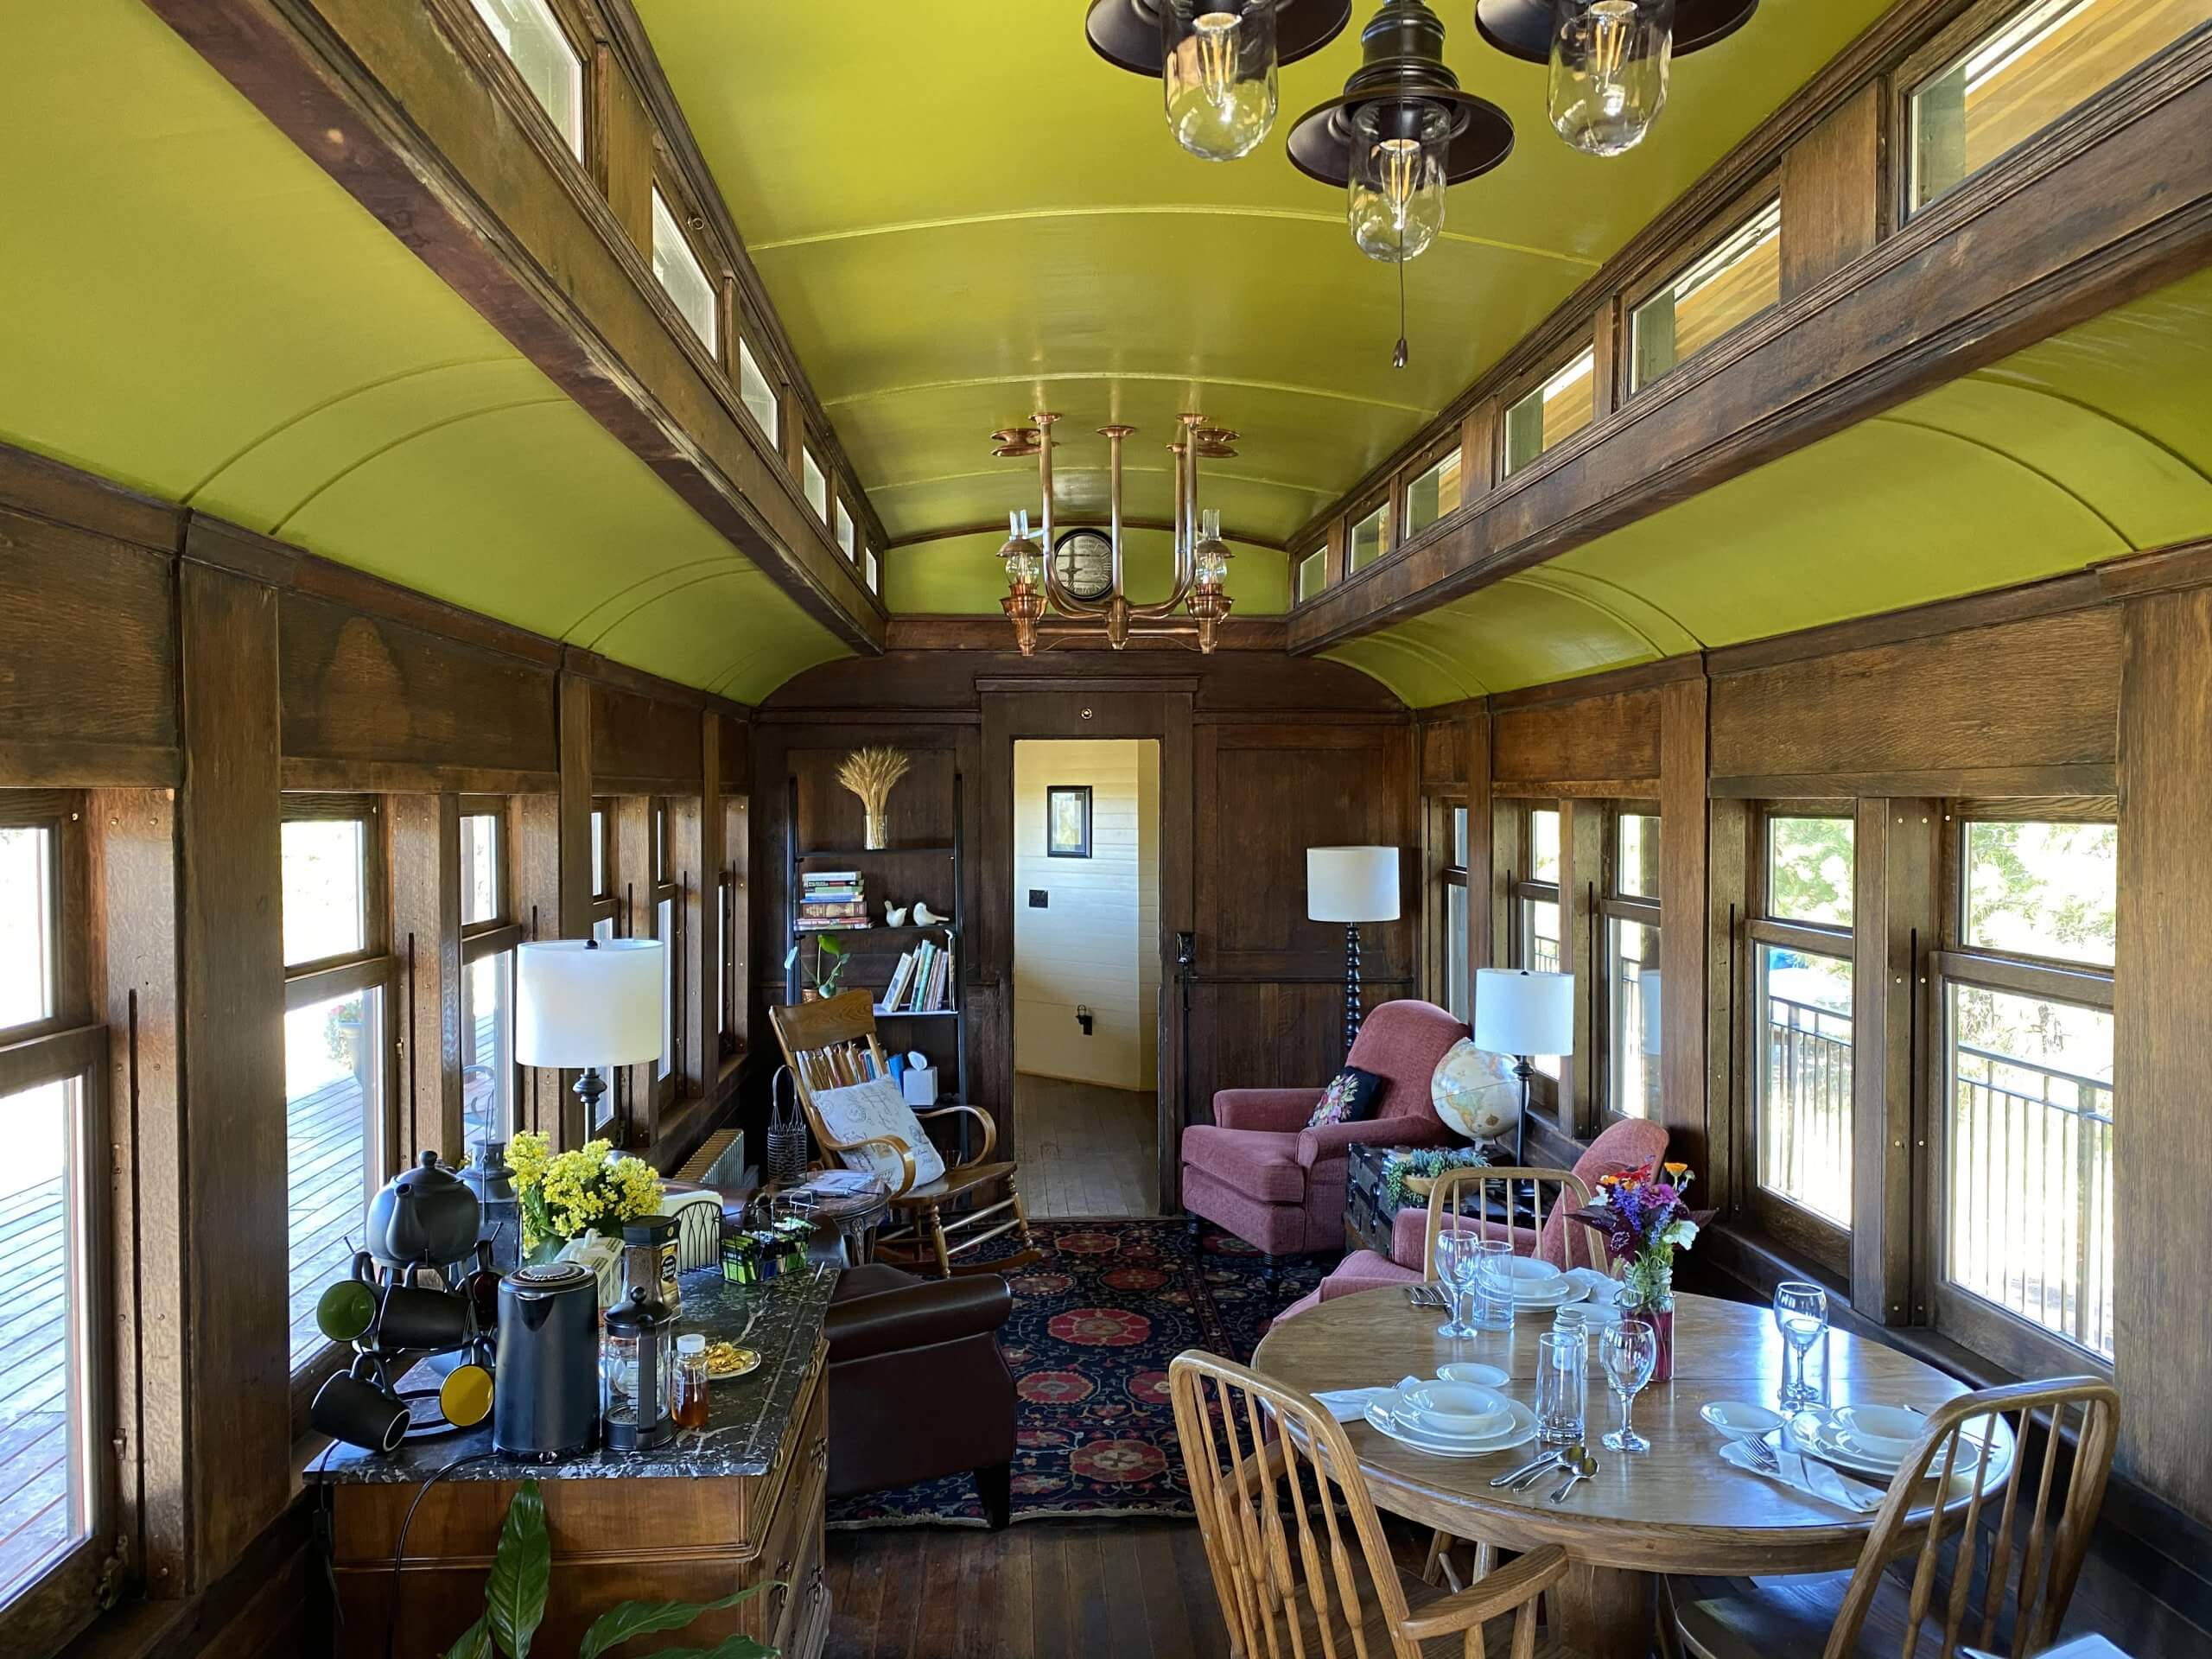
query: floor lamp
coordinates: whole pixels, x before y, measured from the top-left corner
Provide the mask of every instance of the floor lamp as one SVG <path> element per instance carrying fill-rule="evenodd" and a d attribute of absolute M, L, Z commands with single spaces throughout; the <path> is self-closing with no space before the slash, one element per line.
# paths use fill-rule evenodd
<path fill-rule="evenodd" d="M 1394 846 L 1312 847 L 1307 853 L 1309 919 L 1346 925 L 1346 971 L 1343 1039 L 1344 1052 L 1349 1054 L 1362 1021 L 1360 925 L 1398 920 L 1401 914 L 1399 852 Z"/>
<path fill-rule="evenodd" d="M 1516 1166 L 1525 1165 L 1525 1142 L 1534 1055 L 1568 1055 L 1573 1052 L 1574 976 L 1521 969 L 1482 969 L 1476 973 L 1472 1039 L 1477 1047 L 1491 1053 L 1514 1056 L 1522 1088 L 1521 1110 L 1516 1122 L 1515 1158 Z"/>
<path fill-rule="evenodd" d="M 523 1065 L 581 1071 L 573 1090 L 582 1103 L 582 1137 L 589 1140 L 598 1122 L 597 1104 L 608 1086 L 601 1068 L 657 1060 L 664 1040 L 664 945 L 656 940 L 585 939 L 523 944 L 518 950 L 516 969 L 515 1054 Z M 626 1116 L 617 1127 L 617 1150 L 626 1147 L 631 1127 Z"/>

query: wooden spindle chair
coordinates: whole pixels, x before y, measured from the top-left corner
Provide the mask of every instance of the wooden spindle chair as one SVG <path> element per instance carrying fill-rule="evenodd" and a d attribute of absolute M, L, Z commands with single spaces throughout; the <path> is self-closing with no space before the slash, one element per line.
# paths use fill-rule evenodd
<path fill-rule="evenodd" d="M 1310 1396 L 1227 1360 L 1194 1349 L 1171 1363 L 1170 1384 L 1177 1429 L 1205 1548 L 1235 1654 L 1244 1659 L 1558 1659 L 1564 1650 L 1538 1636 L 1537 1598 L 1566 1574 L 1567 1557 L 1555 1544 L 1533 1550 L 1471 1588 L 1449 1594 L 1398 1572 L 1344 1430 Z"/>
<path fill-rule="evenodd" d="M 1832 1612 L 1806 1596 L 1802 1580 L 1789 1594 L 1763 1592 L 1690 1602 L 1670 1591 L 1676 1630 L 1693 1659 L 1751 1659 L 1781 1653 L 1845 1659 L 1874 1654 L 1951 1658 L 1963 1644 L 2023 1659 L 2053 1644 L 2072 1595 L 2103 1497 L 2117 1439 L 2120 1400 L 2113 1384 L 2084 1376 L 2016 1384 L 1961 1395 L 1929 1414 L 1921 1440 L 1894 1476 L 1841 1600 Z M 1876 1599 L 1891 1564 L 1911 1560 L 1902 1630 L 1868 1630 L 1869 1613 L 1888 1623 Z M 2040 1459 L 2028 1456 L 2031 1420 L 2047 1416 L 2047 1435 Z M 2012 1466 L 1994 1480 L 1981 1474 L 1996 1452 L 2008 1453 Z M 2061 1490 L 2068 1421 L 2078 1412 L 2078 1431 Z M 1961 1448 L 1974 1447 L 1980 1462 L 1962 1467 Z M 1950 1495 L 1941 1507 L 1932 1501 L 1939 1490 Z"/>
<path fill-rule="evenodd" d="M 1529 1198 L 1528 1211 L 1535 1220 L 1532 1231 L 1539 1243 L 1544 1226 L 1555 1212 L 1588 1207 L 1592 1198 L 1587 1185 L 1569 1169 L 1538 1166 L 1473 1166 L 1448 1169 L 1436 1176 L 1428 1201 L 1422 1268 L 1425 1280 L 1435 1280 L 1435 1246 L 1440 1233 L 1456 1225 L 1481 1237 L 1503 1237 L 1519 1241 L 1515 1227 L 1520 1199 Z M 1562 1216 L 1562 1268 L 1585 1266 L 1602 1274 L 1607 1272 L 1603 1242 L 1593 1230 Z M 1550 1204 L 1544 1202 L 1545 1189 L 1551 1190 Z"/>
<path fill-rule="evenodd" d="M 998 1140 L 995 1122 L 988 1113 L 969 1103 L 915 1110 L 923 1125 L 966 1114 L 982 1124 L 982 1145 L 963 1163 L 948 1162 L 944 1177 L 917 1185 L 913 1148 L 889 1135 L 848 1143 L 831 1135 L 817 1105 L 815 1091 L 889 1076 L 875 1023 L 872 993 L 861 988 L 814 1002 L 772 1007 L 769 1013 L 817 1146 L 825 1157 L 879 1146 L 903 1162 L 890 1198 L 891 1224 L 876 1234 L 877 1259 L 950 1277 L 958 1273 L 1008 1271 L 1039 1260 L 1015 1182 L 1017 1163 L 990 1159 Z M 1016 1253 L 987 1261 L 960 1261 L 987 1242 L 1011 1232 L 1016 1236 Z"/>
<path fill-rule="evenodd" d="M 1422 1267 L 1424 1281 L 1437 1281 L 1436 1250 L 1439 1236 L 1458 1225 L 1479 1238 L 1503 1237 L 1535 1248 L 1546 1222 L 1555 1211 L 1585 1208 L 1591 1203 L 1588 1188 L 1576 1173 L 1565 1168 L 1537 1166 L 1471 1166 L 1447 1169 L 1435 1177 L 1427 1206 Z M 1562 1267 L 1584 1266 L 1605 1273 L 1603 1243 L 1592 1229 L 1562 1217 Z M 1464 1580 L 1451 1553 L 1462 1541 L 1440 1529 L 1433 1535 L 1422 1575 L 1427 1582 L 1443 1581 L 1455 1588 Z M 1492 1545 L 1476 1540 L 1465 1582 L 1483 1580 L 1496 1569 L 1497 1554 Z M 1534 1241 L 1522 1241 L 1516 1230 L 1522 1198 L 1529 1200 L 1527 1212 L 1534 1220 Z M 1552 1194 L 1548 1205 L 1543 1198 L 1547 1187 Z"/>

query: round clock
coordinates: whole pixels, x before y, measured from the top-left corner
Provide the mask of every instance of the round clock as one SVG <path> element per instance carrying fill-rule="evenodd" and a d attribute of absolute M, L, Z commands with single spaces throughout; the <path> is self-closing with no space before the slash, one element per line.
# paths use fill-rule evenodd
<path fill-rule="evenodd" d="M 1054 549 L 1054 573 L 1060 586 L 1077 599 L 1088 602 L 1104 599 L 1112 590 L 1112 547 L 1109 537 L 1096 529 L 1080 528 L 1066 531 L 1056 539 Z"/>

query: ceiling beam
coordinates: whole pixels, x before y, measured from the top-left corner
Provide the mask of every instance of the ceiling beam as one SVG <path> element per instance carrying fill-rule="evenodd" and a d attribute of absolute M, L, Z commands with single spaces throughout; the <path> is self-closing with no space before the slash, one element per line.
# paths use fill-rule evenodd
<path fill-rule="evenodd" d="M 2212 258 L 2212 36 L 2201 35 L 2096 97 L 1840 267 L 1633 397 L 1392 553 L 1291 613 L 1291 649 L 1318 652 L 1478 590 L 1810 444 L 2195 270 Z"/>
<path fill-rule="evenodd" d="M 849 647 L 880 650 L 888 615 L 814 518 L 785 460 L 759 441 L 736 396 L 658 283 L 632 234 L 514 77 L 481 73 L 456 35 L 476 23 L 467 3 L 392 5 L 386 0 L 147 0 L 148 5 L 277 127 L 624 446 L 645 461 L 734 548 Z"/>

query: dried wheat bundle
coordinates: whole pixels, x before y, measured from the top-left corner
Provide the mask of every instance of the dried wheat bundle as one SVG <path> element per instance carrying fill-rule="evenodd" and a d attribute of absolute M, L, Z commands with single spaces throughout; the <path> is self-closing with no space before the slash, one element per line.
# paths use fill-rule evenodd
<path fill-rule="evenodd" d="M 878 849 L 885 844 L 885 809 L 890 790 L 908 772 L 910 763 L 907 756 L 896 749 L 872 747 L 862 748 L 848 756 L 836 774 L 841 785 L 858 797 L 863 804 L 867 823 L 867 846 Z"/>

